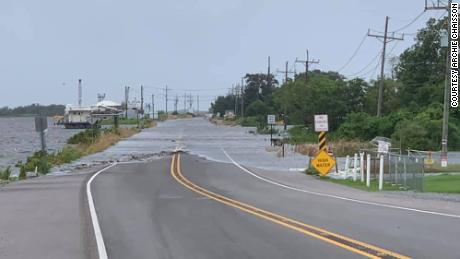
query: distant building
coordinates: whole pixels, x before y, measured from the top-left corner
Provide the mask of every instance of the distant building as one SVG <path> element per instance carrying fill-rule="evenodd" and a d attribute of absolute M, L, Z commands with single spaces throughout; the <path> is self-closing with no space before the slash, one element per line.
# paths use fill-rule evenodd
<path fill-rule="evenodd" d="M 90 107 L 86 106 L 77 106 L 67 105 L 65 110 L 64 121 L 65 128 L 72 129 L 80 129 L 91 128 L 95 124 L 102 120 L 109 119 L 116 115 L 121 115 L 123 111 L 122 110 L 121 104 L 111 101 L 107 100 L 103 100 Z"/>
<path fill-rule="evenodd" d="M 79 129 L 90 128 L 92 124 L 91 123 L 91 113 L 92 109 L 89 107 L 82 107 L 67 105 L 65 109 L 64 124 L 66 129 Z"/>

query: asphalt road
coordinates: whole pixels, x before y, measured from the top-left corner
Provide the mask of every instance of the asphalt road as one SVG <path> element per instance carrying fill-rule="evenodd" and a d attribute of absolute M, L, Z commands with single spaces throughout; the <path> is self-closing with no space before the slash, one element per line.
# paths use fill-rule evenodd
<path fill-rule="evenodd" d="M 280 187 L 257 179 L 231 164 L 208 161 L 194 156 L 183 154 L 180 159 L 180 165 L 171 164 L 171 157 L 147 163 L 127 164 L 118 165 L 98 175 L 91 186 L 107 253 L 109 258 L 358 258 L 374 256 L 388 258 L 401 258 L 405 256 L 417 258 L 460 258 L 458 243 L 460 239 L 460 220 L 351 202 L 305 194 Z"/>

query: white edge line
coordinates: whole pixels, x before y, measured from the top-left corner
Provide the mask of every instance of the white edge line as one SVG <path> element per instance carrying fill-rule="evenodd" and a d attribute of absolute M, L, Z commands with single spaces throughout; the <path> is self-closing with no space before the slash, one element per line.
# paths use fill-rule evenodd
<path fill-rule="evenodd" d="M 338 199 L 362 204 L 371 205 L 389 208 L 409 211 L 428 214 L 449 217 L 456 218 L 460 219 L 460 215 L 444 213 L 426 210 L 412 208 L 400 206 L 386 204 L 366 201 L 334 195 L 306 190 L 297 188 L 280 183 L 274 181 L 260 176 L 250 171 L 239 164 L 222 148 L 221 149 L 223 152 L 230 160 L 233 164 L 245 172 L 253 176 L 254 177 L 266 182 L 285 188 L 292 190 L 310 194 L 320 196 Z"/>
<path fill-rule="evenodd" d="M 107 253 L 104 242 L 96 211 L 92 194 L 91 189 L 91 184 L 92 182 L 95 178 L 97 176 L 101 173 L 118 164 L 116 162 L 100 170 L 94 174 L 92 176 L 88 181 L 86 187 L 88 203 L 89 208 L 93 227 L 94 233 L 95 235 L 98 252 L 99 259 L 107 259 Z"/>

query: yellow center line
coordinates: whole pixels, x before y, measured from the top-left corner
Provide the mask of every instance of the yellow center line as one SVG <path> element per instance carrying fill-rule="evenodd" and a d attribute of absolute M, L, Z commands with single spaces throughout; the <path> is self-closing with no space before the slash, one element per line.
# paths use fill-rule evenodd
<path fill-rule="evenodd" d="M 324 229 L 310 225 L 267 211 L 261 209 L 239 201 L 220 195 L 205 189 L 195 184 L 186 178 L 181 172 L 180 153 L 175 153 L 172 158 L 171 163 L 171 174 L 173 178 L 187 188 L 193 191 L 212 199 L 238 209 L 288 228 L 316 238 L 358 254 L 371 258 L 392 258 L 405 259 L 409 257 L 378 247 L 344 236 L 330 232 Z"/>

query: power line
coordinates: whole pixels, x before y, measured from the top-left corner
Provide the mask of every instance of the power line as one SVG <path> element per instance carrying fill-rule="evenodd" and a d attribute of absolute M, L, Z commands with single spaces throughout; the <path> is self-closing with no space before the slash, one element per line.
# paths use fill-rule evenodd
<path fill-rule="evenodd" d="M 377 109 L 377 116 L 378 118 L 381 114 L 382 106 L 383 102 L 383 98 L 384 78 L 384 71 L 385 59 L 386 45 L 393 40 L 403 40 L 402 36 L 399 38 L 394 36 L 394 32 L 392 36 L 388 36 L 388 24 L 389 18 L 390 17 L 386 16 L 385 23 L 385 30 L 383 35 L 371 34 L 368 31 L 368 36 L 377 38 L 378 39 L 383 39 L 383 45 L 381 61 L 380 81 L 378 98 Z"/>
<path fill-rule="evenodd" d="M 367 64 L 361 69 L 357 72 L 354 73 L 350 75 L 347 76 L 349 77 L 353 77 L 360 74 L 372 65 L 377 59 L 381 54 L 381 50 L 377 55 L 373 57 L 369 63 Z"/>
<path fill-rule="evenodd" d="M 398 32 L 403 30 L 407 28 L 417 21 L 425 12 L 425 10 L 422 11 L 422 12 L 415 17 L 412 21 L 405 25 L 393 31 L 394 32 Z"/>
<path fill-rule="evenodd" d="M 364 42 L 367 37 L 367 32 L 363 37 L 360 43 L 352 55 L 348 60 L 341 68 L 337 70 L 338 73 L 344 69 L 347 65 L 349 65 L 352 60 L 356 55 L 361 48 Z"/>

